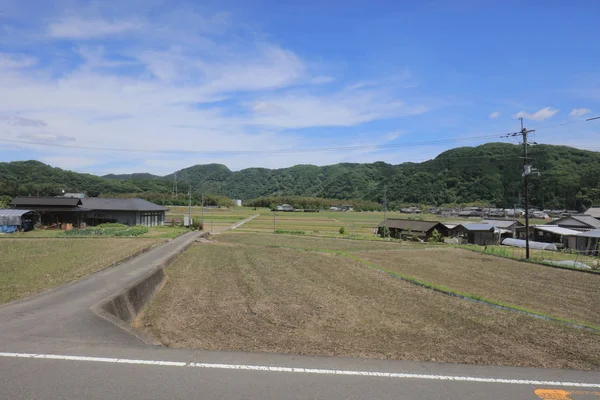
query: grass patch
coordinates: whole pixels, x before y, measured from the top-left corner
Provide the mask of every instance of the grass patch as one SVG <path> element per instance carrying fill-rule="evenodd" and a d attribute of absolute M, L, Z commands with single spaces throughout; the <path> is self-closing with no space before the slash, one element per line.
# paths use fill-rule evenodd
<path fill-rule="evenodd" d="M 170 280 L 141 318 L 141 326 L 151 331 L 167 346 L 217 350 L 247 351 L 344 356 L 429 361 L 587 369 L 600 368 L 600 351 L 598 334 L 450 297 L 416 286 L 370 268 L 346 256 L 314 252 L 299 252 L 286 249 L 218 243 L 212 244 L 194 244 L 166 270 Z M 281 237 L 273 234 L 269 239 Z"/>
<path fill-rule="evenodd" d="M 353 256 L 389 272 L 419 283 L 426 283 L 442 290 L 491 303 L 586 326 L 595 327 L 600 326 L 600 300 L 597 295 L 600 290 L 600 277 L 587 274 L 580 274 L 530 263 L 523 263 L 511 260 L 453 248 L 437 248 L 406 251 L 401 250 L 379 253 L 372 252 L 354 254 Z"/>
<path fill-rule="evenodd" d="M 71 230 L 63 232 L 63 235 L 69 237 L 91 237 L 95 236 L 112 237 L 120 237 L 139 236 L 148 233 L 149 229 L 145 226 L 136 226 L 130 227 L 122 224 L 114 223 L 109 223 L 103 224 L 97 226 L 84 229 Z"/>
<path fill-rule="evenodd" d="M 8 239 L 0 240 L 0 303 L 6 302 L 24 297 L 77 279 L 99 270 L 161 242 L 156 239 L 84 239 L 76 240 L 54 239 Z"/>

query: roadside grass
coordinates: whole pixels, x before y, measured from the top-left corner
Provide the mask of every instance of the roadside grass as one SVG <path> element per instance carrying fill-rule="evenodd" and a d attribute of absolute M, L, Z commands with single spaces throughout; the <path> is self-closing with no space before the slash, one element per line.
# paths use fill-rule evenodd
<path fill-rule="evenodd" d="M 599 334 L 447 296 L 400 280 L 344 256 L 321 252 L 301 252 L 278 248 L 217 243 L 194 244 L 166 270 L 169 280 L 139 320 L 139 326 L 150 331 L 167 346 L 215 350 L 247 351 L 358 357 L 554 368 L 599 369 L 600 363 Z M 221 237 L 243 235 L 226 234 Z"/>
<path fill-rule="evenodd" d="M 127 257 L 135 254 L 161 242 L 161 239 L 119 238 L 103 238 L 91 239 L 84 238 L 75 240 L 53 239 L 6 239 L 0 240 L 0 303 L 4 303 L 43 291 L 80 278 L 118 262 Z"/>
<path fill-rule="evenodd" d="M 552 317 L 568 322 L 600 329 L 600 299 L 597 295 L 600 291 L 600 276 L 579 273 L 572 271 L 557 269 L 531 263 L 525 263 L 453 248 L 441 248 L 405 251 L 400 249 L 396 251 L 355 253 L 349 255 L 391 273 L 414 280 L 418 283 L 425 283 L 449 292 L 540 315 Z"/>

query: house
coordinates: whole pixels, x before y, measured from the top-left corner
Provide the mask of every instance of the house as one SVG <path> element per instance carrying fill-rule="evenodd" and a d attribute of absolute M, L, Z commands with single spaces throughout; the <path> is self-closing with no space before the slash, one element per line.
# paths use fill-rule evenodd
<path fill-rule="evenodd" d="M 598 246 L 600 241 L 600 229 L 595 229 L 589 231 L 583 232 L 579 232 L 576 238 L 576 249 L 581 252 L 585 254 L 592 255 L 598 255 L 599 250 Z"/>
<path fill-rule="evenodd" d="M 61 196 L 57 196 L 60 197 L 66 197 L 77 198 L 81 198 L 79 199 L 85 198 L 85 194 L 83 193 L 65 193 Z"/>
<path fill-rule="evenodd" d="M 242 206 L 242 200 L 240 199 L 235 199 L 233 200 L 232 201 L 235 206 Z"/>
<path fill-rule="evenodd" d="M 353 206 L 351 205 L 343 205 L 340 207 L 341 211 L 353 211 Z"/>
<path fill-rule="evenodd" d="M 59 197 L 15 197 L 11 203 L 11 208 L 25 209 L 36 211 L 40 216 L 41 224 L 48 226 L 58 226 L 62 224 L 72 224 L 77 227 L 84 222 L 91 226 L 106 222 L 115 222 L 130 225 L 158 226 L 163 225 L 166 208 L 139 198 L 81 198 Z"/>
<path fill-rule="evenodd" d="M 512 231 L 518 227 L 523 226 L 523 225 L 520 221 L 516 220 L 498 219 L 485 219 L 480 222 L 484 224 L 489 224 L 501 229 Z"/>
<path fill-rule="evenodd" d="M 279 205 L 276 207 L 276 211 L 291 212 L 295 211 L 294 210 L 294 209 L 291 205 L 287 204 L 281 204 L 283 205 Z"/>
<path fill-rule="evenodd" d="M 413 206 L 409 207 L 403 208 L 400 209 L 400 213 L 411 214 L 420 214 L 421 212 L 422 211 L 418 208 Z"/>
<path fill-rule="evenodd" d="M 27 231 L 32 230 L 38 216 L 35 212 L 31 210 L 9 209 L 0 209 L 0 233 L 13 233 L 22 230 Z"/>
<path fill-rule="evenodd" d="M 81 200 L 83 208 L 87 209 L 85 216 L 85 221 L 89 225 L 95 225 L 106 222 L 115 222 L 127 225 L 161 226 L 164 225 L 165 214 L 166 208 L 164 207 L 139 198 L 85 198 Z"/>
<path fill-rule="evenodd" d="M 387 228 L 388 226 L 390 236 L 394 238 L 401 238 L 409 236 L 416 237 L 426 240 L 432 237 L 434 231 L 436 230 L 444 237 L 449 235 L 449 231 L 446 226 L 437 221 L 424 221 L 404 219 L 391 219 L 387 219 Z M 382 236 L 384 235 L 383 227 L 386 222 L 381 222 L 378 227 L 378 234 Z"/>
<path fill-rule="evenodd" d="M 578 231 L 587 231 L 595 229 L 600 228 L 600 220 L 588 215 L 570 215 L 551 221 L 549 224 Z"/>
<path fill-rule="evenodd" d="M 464 207 L 458 214 L 459 217 L 466 218 L 474 217 L 479 218 L 483 216 L 483 212 L 481 208 L 479 207 Z"/>
<path fill-rule="evenodd" d="M 468 224 L 459 224 L 452 230 L 451 234 L 455 237 L 466 239 L 467 243 L 481 245 L 495 245 L 500 243 L 501 233 L 500 229 L 490 224 L 476 223 L 471 224 L 467 223 Z"/>
<path fill-rule="evenodd" d="M 585 214 L 597 219 L 600 219 L 600 205 L 593 205 L 585 211 Z"/>
<path fill-rule="evenodd" d="M 541 225 L 535 225 L 531 227 L 533 234 L 532 240 L 547 243 L 553 243 L 559 245 L 556 247 L 572 248 L 572 249 L 576 248 L 577 235 L 581 232 L 556 225 L 545 224 Z"/>
<path fill-rule="evenodd" d="M 328 209 L 331 211 L 341 211 L 341 209 L 340 208 L 335 206 L 332 206 Z"/>
<path fill-rule="evenodd" d="M 78 227 L 80 223 L 84 222 L 86 209 L 82 207 L 82 199 L 77 198 L 57 197 L 49 197 L 19 196 L 12 199 L 10 205 L 12 209 L 25 209 L 38 212 L 40 216 L 40 221 L 43 225 L 50 226 L 58 226 L 63 223 L 72 224 Z"/>

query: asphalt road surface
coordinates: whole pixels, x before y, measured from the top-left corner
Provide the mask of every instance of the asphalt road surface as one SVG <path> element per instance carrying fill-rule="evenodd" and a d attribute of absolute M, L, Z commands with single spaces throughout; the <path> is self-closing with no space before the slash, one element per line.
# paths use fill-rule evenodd
<path fill-rule="evenodd" d="M 0 307 L 0 399 L 325 399 L 600 399 L 600 372 L 445 364 L 255 353 L 211 352 L 168 348 L 143 344 L 139 339 L 93 313 L 91 307 L 151 271 L 159 260 L 170 256 L 197 237 L 197 233 L 188 233 L 180 237 L 116 267 L 104 270 L 69 285 Z"/>

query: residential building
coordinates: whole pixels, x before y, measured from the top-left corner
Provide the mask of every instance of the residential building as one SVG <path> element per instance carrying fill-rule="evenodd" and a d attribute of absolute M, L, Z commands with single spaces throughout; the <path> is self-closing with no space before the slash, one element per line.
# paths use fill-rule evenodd
<path fill-rule="evenodd" d="M 341 211 L 353 211 L 353 206 L 351 205 L 343 205 L 340 207 Z"/>
<path fill-rule="evenodd" d="M 390 236 L 394 238 L 415 237 L 426 240 L 432 237 L 434 231 L 436 230 L 444 237 L 449 236 L 449 231 L 447 227 L 438 221 L 424 221 L 404 219 L 399 219 L 387 218 L 387 228 L 388 226 Z M 383 235 L 383 231 L 384 221 L 378 225 L 378 234 Z"/>
<path fill-rule="evenodd" d="M 294 211 L 294 209 L 291 205 L 287 204 L 281 204 L 283 205 L 279 205 L 276 207 L 276 211 L 290 212 Z"/>
<path fill-rule="evenodd" d="M 500 229 L 490 224 L 475 223 L 473 224 L 461 224 L 456 226 L 452 231 L 453 236 L 464 239 L 467 243 L 481 245 L 495 245 L 500 243 L 501 235 Z"/>
<path fill-rule="evenodd" d="M 585 214 L 597 219 L 600 219 L 600 205 L 593 205 L 585 211 Z"/>
<path fill-rule="evenodd" d="M 492 225 L 498 228 L 508 230 L 510 231 L 524 225 L 519 221 L 517 220 L 497 219 L 485 219 L 481 221 L 481 223 L 486 224 Z"/>
<path fill-rule="evenodd" d="M 158 226 L 163 225 L 166 208 L 139 198 L 85 198 L 63 197 L 15 197 L 11 203 L 11 207 L 36 211 L 40 215 L 42 224 L 48 226 L 58 226 L 62 224 L 71 224 L 76 227 L 84 222 L 88 225 L 94 226 L 106 222 L 115 222 L 130 225 Z"/>
<path fill-rule="evenodd" d="M 588 215 L 569 215 L 552 221 L 548 224 L 579 231 L 588 231 L 594 229 L 600 228 L 600 220 Z"/>
<path fill-rule="evenodd" d="M 535 241 L 555 244 L 559 248 L 576 248 L 577 235 L 582 232 L 556 225 L 543 224 L 545 225 L 535 225 L 532 227 L 533 235 L 532 239 Z"/>

